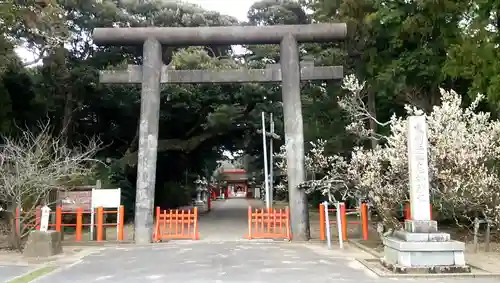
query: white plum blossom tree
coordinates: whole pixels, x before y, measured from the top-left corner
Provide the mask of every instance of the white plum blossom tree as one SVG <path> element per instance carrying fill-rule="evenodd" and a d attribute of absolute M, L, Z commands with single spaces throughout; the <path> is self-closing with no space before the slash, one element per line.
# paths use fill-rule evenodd
<path fill-rule="evenodd" d="M 328 197 L 331 202 L 336 202 L 335 193 L 340 191 L 342 194 L 342 200 L 346 198 L 347 194 L 351 192 L 348 188 L 347 183 L 344 177 L 346 173 L 344 170 L 347 166 L 346 160 L 342 156 L 334 155 L 324 155 L 325 147 L 328 141 L 319 139 L 315 142 L 310 142 L 310 147 L 311 147 L 305 157 L 305 168 L 309 176 L 313 176 L 313 178 L 304 182 L 300 187 L 308 193 L 315 191 L 321 191 L 321 193 Z M 275 155 L 277 162 L 277 167 L 286 173 L 286 157 L 285 146 L 282 146 L 279 153 Z M 286 182 L 286 176 L 276 188 L 283 191 L 287 191 Z"/>
<path fill-rule="evenodd" d="M 422 110 L 406 105 L 407 115 L 425 115 L 428 127 L 429 153 L 429 174 L 433 207 L 443 215 L 457 219 L 471 219 L 477 214 L 497 225 L 500 221 L 500 176 L 497 168 L 500 163 L 500 121 L 491 119 L 490 114 L 477 111 L 477 107 L 483 96 L 479 94 L 469 107 L 463 108 L 461 96 L 452 90 L 448 91 L 441 89 L 441 105 L 433 107 L 432 113 L 426 114 Z M 409 182 L 407 148 L 407 118 L 393 115 L 389 121 L 383 123 L 375 120 L 379 125 L 390 127 L 390 134 L 385 136 L 371 132 L 365 128 L 367 119 L 374 119 L 364 106 L 362 92 L 364 86 L 353 76 L 347 76 L 343 82 L 343 87 L 349 94 L 339 100 L 339 105 L 352 117 L 352 123 L 345 129 L 363 138 L 375 138 L 381 141 L 374 150 L 355 146 L 347 159 L 340 156 L 324 156 L 325 141 L 311 142 L 312 148 L 306 156 L 306 167 L 309 172 L 321 172 L 322 179 L 304 182 L 303 186 L 309 191 L 319 190 L 326 195 L 332 195 L 339 192 L 344 196 L 351 196 L 368 199 L 382 219 L 384 226 L 391 231 L 401 226 L 395 217 L 399 207 L 409 198 Z M 278 165 L 282 169 L 286 169 L 286 163 L 282 157 Z M 278 157 L 284 156 L 283 148 Z"/>

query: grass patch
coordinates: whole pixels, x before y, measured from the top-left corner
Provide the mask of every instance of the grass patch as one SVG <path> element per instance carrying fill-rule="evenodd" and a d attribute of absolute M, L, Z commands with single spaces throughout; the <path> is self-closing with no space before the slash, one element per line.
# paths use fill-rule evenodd
<path fill-rule="evenodd" d="M 7 282 L 8 283 L 27 283 L 49 273 L 53 271 L 58 268 L 55 266 L 46 266 L 37 269 L 31 272 L 24 275 L 18 277 Z"/>

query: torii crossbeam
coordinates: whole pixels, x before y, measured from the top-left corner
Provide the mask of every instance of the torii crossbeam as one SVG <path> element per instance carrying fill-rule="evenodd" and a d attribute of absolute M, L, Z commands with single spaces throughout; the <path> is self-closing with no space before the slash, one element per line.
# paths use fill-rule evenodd
<path fill-rule="evenodd" d="M 103 71 L 100 77 L 101 83 L 118 83 L 141 84 L 141 104 L 135 220 L 135 244 L 144 244 L 152 241 L 154 199 L 160 99 L 160 83 L 188 83 L 281 82 L 284 116 L 289 198 L 291 213 L 291 224 L 294 240 L 308 240 L 310 235 L 307 199 L 305 192 L 297 187 L 305 180 L 303 122 L 300 94 L 300 80 L 342 79 L 342 67 L 316 67 L 310 62 L 299 62 L 298 42 L 325 42 L 342 40 L 346 37 L 347 29 L 345 24 L 336 24 L 287 25 L 267 26 L 183 27 L 107 28 L 96 28 L 93 33 L 94 43 L 104 45 L 143 45 L 143 66 L 130 66 L 126 71 Z M 280 44 L 280 63 L 257 70 L 171 70 L 162 64 L 161 44 L 172 46 L 245 44 Z"/>
<path fill-rule="evenodd" d="M 182 84 L 201 83 L 236 83 L 259 82 L 282 82 L 282 76 L 281 69 L 279 64 L 268 64 L 266 69 L 238 69 L 216 70 L 176 70 L 170 69 L 166 66 L 162 66 L 160 83 Z M 142 84 L 142 65 L 128 65 L 127 70 L 108 70 L 100 72 L 100 82 L 108 84 Z M 313 62 L 302 61 L 300 65 L 301 81 L 316 80 L 322 80 L 341 79 L 343 76 L 343 66 L 315 67 Z"/>

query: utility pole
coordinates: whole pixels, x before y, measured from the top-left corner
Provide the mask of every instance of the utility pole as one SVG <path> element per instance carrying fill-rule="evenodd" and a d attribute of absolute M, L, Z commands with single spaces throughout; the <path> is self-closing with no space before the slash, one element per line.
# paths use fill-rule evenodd
<path fill-rule="evenodd" d="M 272 208 L 273 202 L 274 196 L 273 198 L 274 168 L 274 160 L 273 139 L 281 139 L 281 137 L 275 133 L 275 126 L 273 116 L 270 112 L 270 131 L 266 133 L 265 123 L 265 119 L 266 113 L 262 112 L 262 128 L 256 132 L 263 135 L 263 141 L 264 163 L 265 185 L 266 199 L 266 206 Z M 270 140 L 269 149 L 269 162 L 268 164 L 267 142 L 267 138 L 271 139 Z"/>
<path fill-rule="evenodd" d="M 268 170 L 267 149 L 267 142 L 265 126 L 265 112 L 262 112 L 262 132 L 263 146 L 264 166 L 264 180 L 266 199 L 266 206 L 268 209 L 271 208 L 271 203 L 272 199 L 270 199 L 269 183 L 268 178 Z"/>
<path fill-rule="evenodd" d="M 273 187 L 274 181 L 274 154 L 273 150 L 274 130 L 274 124 L 273 115 L 274 114 L 270 113 L 270 143 L 269 147 L 270 161 L 270 181 L 269 179 L 270 185 L 269 185 L 271 208 L 273 203 L 274 197 L 274 191 Z"/>

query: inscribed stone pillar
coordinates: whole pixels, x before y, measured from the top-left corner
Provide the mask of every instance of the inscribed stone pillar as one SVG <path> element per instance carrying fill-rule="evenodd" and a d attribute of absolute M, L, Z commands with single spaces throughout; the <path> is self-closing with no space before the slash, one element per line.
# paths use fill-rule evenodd
<path fill-rule="evenodd" d="M 288 180 L 289 202 L 291 214 L 291 226 L 294 240 L 309 240 L 310 236 L 307 197 L 304 190 L 301 190 L 297 187 L 305 180 L 304 165 L 304 147 L 303 122 L 300 92 L 300 73 L 298 45 L 296 39 L 290 34 L 283 36 L 280 46 L 280 60 L 282 75 L 282 95 L 284 116 L 285 136 L 285 141 L 287 157 L 287 174 Z"/>
<path fill-rule="evenodd" d="M 425 116 L 409 116 L 408 121 L 408 153 L 410 189 L 411 219 L 405 221 L 405 231 L 396 231 L 393 235 L 383 238 L 384 248 L 384 257 L 380 260 L 384 266 L 398 273 L 438 273 L 461 272 L 470 272 L 470 267 L 466 266 L 464 257 L 465 243 L 451 240 L 449 233 L 439 233 L 436 221 L 431 220 L 430 213 L 430 201 L 428 159 L 428 144 L 426 120 Z"/>
<path fill-rule="evenodd" d="M 425 116 L 410 116 L 408 119 L 408 154 L 409 166 L 410 188 L 410 203 L 412 220 L 427 221 L 431 220 L 430 209 L 429 182 L 428 157 L 428 145 L 426 120 Z"/>
<path fill-rule="evenodd" d="M 141 106 L 139 132 L 138 167 L 137 176 L 136 202 L 134 230 L 135 242 L 138 244 L 144 244 L 152 242 L 152 237 L 154 225 L 153 217 L 156 173 L 157 149 L 159 125 L 160 95 L 160 86 L 162 62 L 160 43 L 155 39 L 150 38 L 144 42 L 143 51 L 142 87 L 141 94 Z"/>

